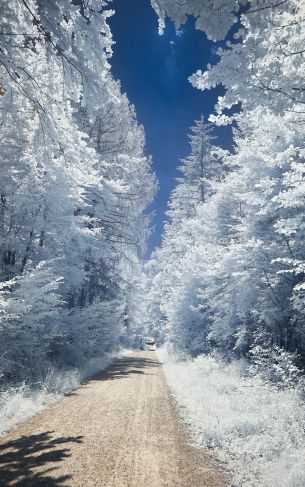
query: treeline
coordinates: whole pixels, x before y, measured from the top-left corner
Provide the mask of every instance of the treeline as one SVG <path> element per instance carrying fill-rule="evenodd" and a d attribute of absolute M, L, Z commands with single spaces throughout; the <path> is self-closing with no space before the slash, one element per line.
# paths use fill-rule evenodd
<path fill-rule="evenodd" d="M 192 75 L 190 80 L 197 89 L 210 89 L 221 83 L 226 89 L 225 95 L 219 99 L 209 123 L 199 119 L 191 132 L 191 151 L 189 157 L 181 162 L 181 175 L 171 196 L 162 244 L 155 252 L 147 266 L 147 292 L 150 317 L 160 341 L 168 340 L 173 343 L 178 351 L 189 354 L 216 351 L 226 357 L 250 357 L 255 365 L 269 365 L 272 370 L 270 377 L 277 381 L 285 373 L 292 377 L 296 372 L 293 363 L 305 364 L 305 241 L 305 95 L 304 82 L 305 10 L 301 2 L 294 0 L 279 2 L 273 0 L 241 2 L 239 12 L 234 1 L 217 1 L 177 2 L 162 0 L 153 4 L 160 17 L 161 28 L 167 14 L 175 21 L 177 26 L 184 23 L 188 14 L 197 17 L 196 25 L 216 42 L 223 41 L 217 51 L 218 63 Z M 213 125 L 233 124 L 234 149 L 229 153 L 218 146 L 212 136 Z"/>
<path fill-rule="evenodd" d="M 1 137 L 0 226 L 0 302 L 1 323 L 0 344 L 0 375 L 2 383 L 28 381 L 43 377 L 49 367 L 81 367 L 94 358 L 117 349 L 119 341 L 135 333 L 133 311 L 141 260 L 147 234 L 148 220 L 145 209 L 155 193 L 155 180 L 151 172 L 150 161 L 144 153 L 144 134 L 127 99 L 111 76 L 109 61 L 111 54 L 112 39 L 107 20 L 112 13 L 106 9 L 107 1 L 32 0 L 4 1 L 1 6 L 0 51 L 0 127 Z"/>

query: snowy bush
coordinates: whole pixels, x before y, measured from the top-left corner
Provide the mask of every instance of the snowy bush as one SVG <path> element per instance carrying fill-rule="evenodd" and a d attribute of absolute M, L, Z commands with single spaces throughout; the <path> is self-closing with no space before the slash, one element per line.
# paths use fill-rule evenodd
<path fill-rule="evenodd" d="M 60 397 L 60 393 L 52 393 L 42 389 L 34 389 L 24 384 L 16 388 L 10 388 L 0 393 L 0 436 L 6 433 L 17 423 L 37 413 L 56 400 Z"/>
<path fill-rule="evenodd" d="M 296 366 L 296 363 L 299 359 L 296 353 L 290 353 L 275 345 L 268 347 L 259 346 L 257 345 L 250 350 L 251 364 L 248 371 L 253 375 L 258 376 L 265 381 L 274 383 L 277 387 L 281 387 L 297 385 L 300 387 L 305 383 L 301 369 Z"/>
<path fill-rule="evenodd" d="M 196 359 L 180 362 L 164 347 L 158 350 L 158 355 L 163 364 L 166 379 L 178 403 L 181 415 L 189 427 L 194 442 L 201 447 L 210 449 L 220 462 L 223 467 L 231 473 L 234 487 L 303 487 L 305 483 L 305 450 L 304 441 L 305 419 L 305 406 L 301 388 L 293 388 L 279 389 L 267 383 L 256 376 L 249 377 L 247 373 L 247 362 L 237 361 L 225 365 L 209 355 L 200 355 Z"/>
<path fill-rule="evenodd" d="M 13 386 L 0 391 L 0 436 L 6 433 L 17 423 L 34 415 L 42 410 L 47 406 L 78 387 L 86 380 L 109 365 L 113 359 L 113 355 L 108 353 L 100 357 L 92 358 L 80 369 L 72 368 L 74 369 L 59 370 L 51 366 L 42 373 L 40 370 L 41 378 L 34 383 L 28 384 L 24 383 L 18 386 Z"/>

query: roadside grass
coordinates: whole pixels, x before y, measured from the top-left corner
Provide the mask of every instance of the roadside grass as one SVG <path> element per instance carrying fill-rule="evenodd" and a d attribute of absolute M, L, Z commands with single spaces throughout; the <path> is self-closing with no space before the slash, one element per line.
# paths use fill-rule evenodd
<path fill-rule="evenodd" d="M 228 364 L 221 363 L 211 356 L 201 355 L 194 359 L 179 360 L 168 347 L 164 346 L 156 352 L 163 365 L 164 372 L 169 386 L 179 406 L 181 416 L 188 426 L 195 444 L 211 451 L 221 464 L 233 477 L 232 487 L 305 487 L 305 414 L 304 391 L 296 387 L 280 389 L 256 376 L 250 377 L 247 373 L 247 362 L 239 361 Z"/>
<path fill-rule="evenodd" d="M 33 383 L 24 383 L 8 387 L 0 392 L 0 437 L 9 432 L 16 424 L 38 413 L 52 403 L 58 400 L 66 394 L 76 389 L 86 380 L 98 372 L 107 368 L 118 354 L 114 355 L 108 354 L 100 358 L 92 359 L 88 361 L 85 367 L 78 369 L 76 368 L 64 370 L 59 370 L 53 367 L 49 367 L 46 372 L 42 374 L 42 379 Z"/>

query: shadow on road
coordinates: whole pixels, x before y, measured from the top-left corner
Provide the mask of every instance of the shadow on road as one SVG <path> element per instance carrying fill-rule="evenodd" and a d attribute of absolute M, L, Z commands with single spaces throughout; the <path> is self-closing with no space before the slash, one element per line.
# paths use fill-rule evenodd
<path fill-rule="evenodd" d="M 160 366 L 161 364 L 158 360 L 154 360 L 149 358 L 141 357 L 132 357 L 126 356 L 115 361 L 109 368 L 105 370 L 100 372 L 91 378 L 91 380 L 111 380 L 123 378 L 136 374 L 147 374 L 149 369 Z"/>
<path fill-rule="evenodd" d="M 51 475 L 56 468 L 51 468 L 52 462 L 59 462 L 70 456 L 68 447 L 69 443 L 82 443 L 82 437 L 74 437 L 52 438 L 52 432 L 48 431 L 39 434 L 28 436 L 24 436 L 18 439 L 4 443 L 0 445 L 0 486 L 29 487 L 58 487 L 63 485 L 68 486 L 67 482 L 72 477 L 69 475 L 58 477 Z M 32 472 L 39 467 L 46 467 L 39 472 Z"/>
<path fill-rule="evenodd" d="M 0 444 L 0 487 L 63 487 L 73 487 L 73 480 L 72 475 L 56 476 L 56 465 L 71 456 L 69 446 L 72 443 L 83 443 L 83 437 L 79 436 L 75 437 L 66 437 L 56 438 L 53 431 L 47 431 L 42 433 L 23 437 Z M 160 362 L 152 358 L 137 356 L 126 356 L 117 360 L 107 369 L 98 373 L 85 383 L 89 386 L 91 381 L 102 381 L 120 379 L 130 377 L 135 374 L 152 374 L 153 368 L 160 366 Z M 77 395 L 77 391 L 75 391 L 67 395 Z"/>

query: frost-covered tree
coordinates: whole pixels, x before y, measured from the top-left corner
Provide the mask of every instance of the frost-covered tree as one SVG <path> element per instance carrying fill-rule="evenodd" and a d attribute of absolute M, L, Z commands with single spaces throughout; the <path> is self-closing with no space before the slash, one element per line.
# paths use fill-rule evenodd
<path fill-rule="evenodd" d="M 174 20 L 177 28 L 192 14 L 196 19 L 196 26 L 214 41 L 227 40 L 217 51 L 218 59 L 214 66 L 209 65 L 191 76 L 190 81 L 198 89 L 211 89 L 220 84 L 225 87 L 225 95 L 218 99 L 215 113 L 210 115 L 210 122 L 225 124 L 235 121 L 234 139 L 235 147 L 231 155 L 223 154 L 225 166 L 231 169 L 220 182 L 213 184 L 213 193 L 208 200 L 196 207 L 195 213 L 184 220 L 176 240 L 166 229 L 162 246 L 152 257 L 150 283 L 152 294 L 159 297 L 160 305 L 151 305 L 152 312 L 161 325 L 165 323 L 165 337 L 174 339 L 178 348 L 195 354 L 201 349 L 221 350 L 225 355 L 255 355 L 257 350 L 285 350 L 304 354 L 303 302 L 304 298 L 303 235 L 304 206 L 303 202 L 304 106 L 304 6 L 299 0 L 275 1 L 250 0 L 245 2 L 159 0 L 151 2 L 159 17 L 162 31 L 166 15 Z M 171 255 L 175 255 L 177 265 L 169 267 Z M 178 241 L 181 252 L 178 260 L 175 245 Z M 238 106 L 235 113 L 227 111 Z M 280 352 L 269 352 L 273 357 Z"/>
<path fill-rule="evenodd" d="M 301 195 L 303 184 L 303 128 L 278 115 L 263 111 L 255 117 L 240 115 L 239 130 L 235 132 L 235 153 L 226 156 L 225 163 L 234 169 L 221 181 L 214 185 L 214 192 L 205 203 L 197 205 L 195 215 L 184 220 L 176 235 L 177 242 L 181 242 L 179 259 L 177 254 L 174 227 L 170 235 L 166 232 L 161 248 L 157 249 L 148 268 L 151 295 L 159 298 L 159 307 L 154 302 L 149 305 L 155 321 L 164 327 L 164 336 L 175 343 L 179 350 L 190 353 L 216 349 L 226 355 L 247 355 L 252 348 L 277 346 L 281 349 L 304 354 L 304 330 L 302 322 L 304 231 L 303 227 L 304 203 L 297 195 Z M 261 123 L 256 125 L 257 117 Z"/>
<path fill-rule="evenodd" d="M 190 306 L 197 305 L 193 270 L 185 266 L 185 258 L 195 243 L 194 227 L 190 224 L 197 215 L 198 209 L 207 203 L 214 191 L 214 185 L 217 185 L 223 174 L 221 158 L 226 152 L 219 149 L 213 144 L 215 138 L 211 133 L 211 127 L 205 125 L 202 117 L 191 130 L 190 141 L 191 150 L 189 156 L 181 162 L 179 168 L 181 175 L 177 180 L 177 184 L 171 195 L 168 208 L 169 221 L 166 223 L 161 247 L 155 251 L 147 265 L 149 293 L 147 293 L 152 315 L 151 320 L 155 325 L 155 334 L 160 340 L 165 337 L 179 343 L 186 349 L 192 347 L 191 342 L 196 341 L 197 325 L 196 318 L 191 318 L 192 324 L 188 322 Z M 157 328 L 161 326 L 166 328 L 161 332 Z M 186 281 L 190 283 L 191 289 L 186 287 Z M 201 345 L 197 344 L 199 350 Z"/>
<path fill-rule="evenodd" d="M 263 332 L 262 338 L 289 350 L 295 350 L 302 345 L 298 341 L 294 323 L 295 319 L 291 304 L 294 287 L 299 279 L 283 274 L 279 266 L 279 259 L 290 259 L 292 254 L 302 253 L 302 226 L 299 227 L 299 237 L 284 231 L 284 221 L 292 221 L 304 213 L 304 208 L 299 206 L 298 210 L 283 208 L 282 198 L 287 192 L 286 181 L 287 175 L 293 168 L 302 143 L 303 129 L 296 130 L 295 125 L 269 113 L 260 114 L 261 125 L 256 127 L 256 119 L 252 114 L 246 119 L 244 114 L 240 122 L 241 132 L 235 137 L 236 145 L 236 153 L 230 157 L 232 163 L 237 169 L 226 178 L 219 201 L 223 200 L 227 207 L 235 208 L 235 221 L 231 220 L 230 239 L 222 240 L 227 250 L 226 259 L 223 263 L 221 271 L 226 278 L 226 287 L 218 293 L 231 311 L 226 314 L 232 322 L 230 326 L 231 342 L 235 350 L 244 353 Z M 221 320 L 213 320 L 211 335 L 223 345 L 221 338 L 222 328 L 226 329 L 226 317 Z"/>
<path fill-rule="evenodd" d="M 177 29 L 186 22 L 188 16 L 193 15 L 196 19 L 196 29 L 204 31 L 210 39 L 223 40 L 231 27 L 237 22 L 238 14 L 241 6 L 245 6 L 248 2 L 246 0 L 190 0 L 186 1 L 182 0 L 151 0 L 151 3 L 159 18 L 159 32 L 162 33 L 165 27 L 165 19 L 167 15 L 174 21 Z M 252 3 L 257 2 L 256 0 Z"/>
<path fill-rule="evenodd" d="M 107 22 L 110 13 L 106 1 L 72 2 L 68 0 L 28 0 L 17 2 L 2 1 L 0 66 L 1 78 L 0 102 L 1 106 L 1 146 L 2 162 L 0 228 L 1 276 L 1 334 L 2 380 L 17 380 L 30 377 L 33 363 L 40 374 L 50 361 L 56 366 L 82 366 L 93 358 L 116 349 L 124 332 L 125 306 L 134 292 L 134 286 L 145 244 L 148 220 L 143 211 L 154 194 L 155 183 L 150 170 L 150 159 L 144 155 L 144 131 L 137 123 L 134 110 L 120 90 L 119 84 L 112 79 L 108 60 L 111 54 L 112 37 Z"/>
<path fill-rule="evenodd" d="M 196 18 L 196 28 L 202 30 L 212 41 L 224 40 L 234 24 L 239 25 L 224 46 L 218 48 L 217 53 L 220 59 L 215 65 L 208 65 L 204 71 L 198 70 L 190 79 L 193 85 L 200 89 L 210 89 L 221 83 L 226 89 L 225 95 L 219 98 L 216 108 L 218 116 L 212 115 L 211 120 L 226 124 L 230 119 L 227 110 L 240 103 L 248 110 L 262 104 L 279 113 L 288 112 L 295 118 L 302 119 L 304 101 L 303 72 L 305 8 L 300 0 L 267 0 L 231 1 L 219 0 L 187 0 L 153 0 L 152 4 L 158 15 L 163 29 L 165 16 L 169 16 L 175 23 L 177 28 L 185 22 L 189 14 Z"/>
<path fill-rule="evenodd" d="M 189 156 L 181 161 L 181 164 L 178 169 L 182 176 L 177 179 L 177 184 L 171 195 L 168 212 L 167 213 L 171 220 L 176 222 L 193 216 L 197 205 L 206 201 L 213 191 L 212 184 L 216 180 L 221 178 L 222 172 L 221 164 L 219 158 L 219 151 L 213 143 L 215 138 L 212 134 L 212 127 L 205 124 L 202 116 L 191 129 L 190 140 L 191 152 Z"/>

